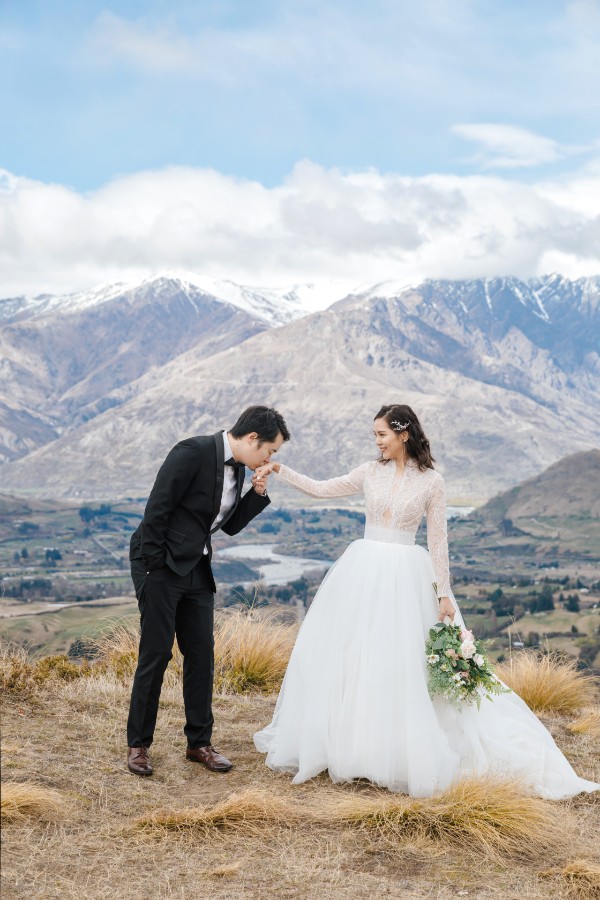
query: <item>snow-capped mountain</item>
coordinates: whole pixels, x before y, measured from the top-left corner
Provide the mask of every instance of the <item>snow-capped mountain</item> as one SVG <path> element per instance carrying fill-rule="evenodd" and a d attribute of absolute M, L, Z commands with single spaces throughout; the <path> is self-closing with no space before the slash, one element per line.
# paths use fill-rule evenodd
<path fill-rule="evenodd" d="M 244 286 L 228 280 L 219 280 L 208 277 L 185 277 L 175 274 L 165 273 L 135 281 L 104 284 L 87 290 L 61 295 L 44 294 L 36 296 L 0 299 L 0 322 L 20 321 L 32 318 L 37 319 L 58 313 L 71 314 L 95 308 L 118 299 L 134 303 L 141 294 L 149 293 L 157 297 L 162 293 L 172 293 L 177 290 L 194 304 L 201 297 L 211 297 L 232 305 L 271 326 L 281 325 L 328 306 L 347 294 L 342 282 L 327 281 L 318 284 L 309 283 L 280 288 L 268 288 Z"/>
<path fill-rule="evenodd" d="M 384 401 L 410 402 L 423 417 L 439 464 L 446 469 L 452 497 L 479 500 L 535 474 L 562 456 L 600 444 L 600 278 L 572 280 L 551 276 L 526 282 L 511 278 L 462 281 L 429 281 L 413 286 L 385 283 L 356 290 L 323 311 L 298 316 L 276 327 L 239 305 L 260 300 L 236 285 L 227 299 L 172 279 L 158 280 L 98 302 L 66 309 L 60 305 L 41 314 L 13 313 L 0 332 L 5 399 L 2 437 L 7 461 L 1 473 L 6 488 L 59 496 L 142 495 L 148 488 L 162 456 L 179 437 L 228 424 L 244 405 L 264 402 L 279 407 L 289 420 L 294 440 L 284 452 L 291 463 L 320 477 L 335 474 L 372 455 L 369 418 Z M 301 289 L 289 293 L 303 301 Z M 275 305 L 278 292 L 267 298 Z"/>

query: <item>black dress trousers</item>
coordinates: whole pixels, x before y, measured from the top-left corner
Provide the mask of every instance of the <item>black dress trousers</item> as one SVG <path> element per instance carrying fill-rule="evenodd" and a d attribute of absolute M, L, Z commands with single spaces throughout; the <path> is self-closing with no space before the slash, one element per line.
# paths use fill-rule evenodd
<path fill-rule="evenodd" d="M 131 561 L 131 570 L 141 615 L 141 630 L 138 662 L 134 678 L 127 727 L 128 746 L 148 746 L 152 745 L 164 672 L 172 656 L 172 649 L 175 637 L 183 657 L 183 692 L 186 721 L 184 729 L 189 747 L 196 748 L 210 744 L 213 724 L 212 701 L 214 670 L 214 596 L 208 556 L 203 556 L 199 563 L 186 576 L 179 576 L 166 565 L 147 574 L 145 565 L 139 558 Z"/>

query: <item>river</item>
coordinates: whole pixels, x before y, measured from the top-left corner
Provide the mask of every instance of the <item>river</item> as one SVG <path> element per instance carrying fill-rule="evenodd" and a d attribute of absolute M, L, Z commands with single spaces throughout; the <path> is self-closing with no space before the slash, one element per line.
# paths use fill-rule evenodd
<path fill-rule="evenodd" d="M 305 571 L 318 569 L 324 571 L 331 565 L 331 561 L 318 560 L 280 554 L 274 552 L 275 544 L 242 544 L 219 550 L 215 555 L 215 559 L 233 559 L 247 561 L 251 566 L 255 560 L 267 561 L 255 567 L 267 585 L 282 585 L 301 577 Z"/>

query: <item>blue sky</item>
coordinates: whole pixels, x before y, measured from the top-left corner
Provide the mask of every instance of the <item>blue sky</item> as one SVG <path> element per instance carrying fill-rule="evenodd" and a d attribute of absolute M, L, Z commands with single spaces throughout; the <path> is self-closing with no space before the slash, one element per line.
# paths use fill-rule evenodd
<path fill-rule="evenodd" d="M 589 221 L 592 214 L 583 201 L 583 182 L 597 190 L 600 119 L 600 0 L 514 2 L 510 0 L 378 0 L 329 3 L 310 0 L 214 0 L 104 3 L 93 0 L 2 0 L 0 7 L 0 82 L 2 86 L 0 167 L 6 171 L 3 194 L 12 217 L 23 210 L 22 192 L 57 184 L 70 193 L 71 206 L 114 194 L 117 181 L 127 194 L 133 180 L 155 173 L 158 182 L 170 168 L 228 179 L 231 191 L 254 183 L 277 193 L 296 181 L 299 165 L 319 179 L 346 177 L 347 199 L 359 174 L 416 180 L 434 177 L 477 179 L 494 192 L 500 179 L 514 204 L 513 185 L 547 199 L 577 194 L 574 211 Z M 20 272 L 35 247 L 26 218 L 16 239 L 18 246 L 7 284 L 17 290 Z M 582 237 L 582 249 L 555 246 L 557 262 L 569 255 L 583 264 L 564 263 L 569 273 L 586 272 L 597 231 Z M 231 275 L 272 280 L 303 275 L 265 258 L 257 269 L 246 266 Z M 392 248 L 380 270 L 387 278 L 428 272 L 427 265 L 403 267 L 410 240 L 399 255 Z M 548 264 L 553 242 L 514 264 L 516 271 L 533 273 Z M 359 217 L 372 219 L 381 200 L 375 188 Z M 335 276 L 335 265 L 307 266 L 306 277 Z M 39 267 L 35 283 L 61 284 L 67 280 Z M 189 266 L 190 257 L 157 253 L 165 265 Z M 202 265 L 221 275 L 226 253 L 213 264 L 207 252 Z M 96 269 L 73 274 L 75 288 L 96 276 Z M 212 190 L 196 186 L 194 196 L 203 209 Z M 506 251 L 490 268 L 512 265 Z M 462 182 L 446 181 L 445 196 L 460 188 Z M 116 256 L 107 269 L 118 271 Z M 51 218 L 53 205 L 41 207 Z"/>
<path fill-rule="evenodd" d="M 600 137 L 600 92 L 586 61 L 586 45 L 594 43 L 590 27 L 597 4 L 555 2 L 463 2 L 318 2 L 133 2 L 125 3 L 4 1 L 2 9 L 3 165 L 16 174 L 64 183 L 84 190 L 96 187 L 115 175 L 172 164 L 213 167 L 227 173 L 275 185 L 299 159 L 308 158 L 325 166 L 367 167 L 419 176 L 431 171 L 465 173 L 479 167 L 475 146 L 452 130 L 461 123 L 501 123 L 518 126 L 567 145 L 590 146 Z M 551 167 L 565 168 L 560 158 Z M 512 175 L 524 177 L 521 166 Z"/>

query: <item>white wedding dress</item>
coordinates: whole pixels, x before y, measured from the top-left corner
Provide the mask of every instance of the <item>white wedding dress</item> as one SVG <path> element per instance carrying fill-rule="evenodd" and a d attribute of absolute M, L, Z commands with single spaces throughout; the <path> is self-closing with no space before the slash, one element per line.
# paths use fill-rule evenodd
<path fill-rule="evenodd" d="M 430 469 L 421 471 L 412 460 L 398 476 L 394 465 L 370 461 L 341 477 L 317 482 L 282 465 L 279 474 L 284 481 L 311 496 L 330 499 L 364 491 L 366 503 L 365 538 L 353 542 L 327 573 L 302 624 L 282 685 L 271 724 L 253 736 L 257 750 L 267 753 L 266 764 L 273 770 L 293 773 L 296 785 L 326 770 L 334 783 L 362 778 L 394 791 L 421 797 L 432 795 L 460 777 L 475 774 L 521 777 L 530 791 L 544 798 L 560 799 L 599 789 L 598 785 L 578 777 L 545 728 L 523 701 L 512 692 L 459 711 L 442 698 L 429 698 L 424 647 L 429 631 L 437 620 L 437 594 L 450 596 L 445 488 L 441 475 Z M 415 543 L 415 535 L 425 513 L 429 553 Z M 456 622 L 463 623 L 457 608 Z"/>

